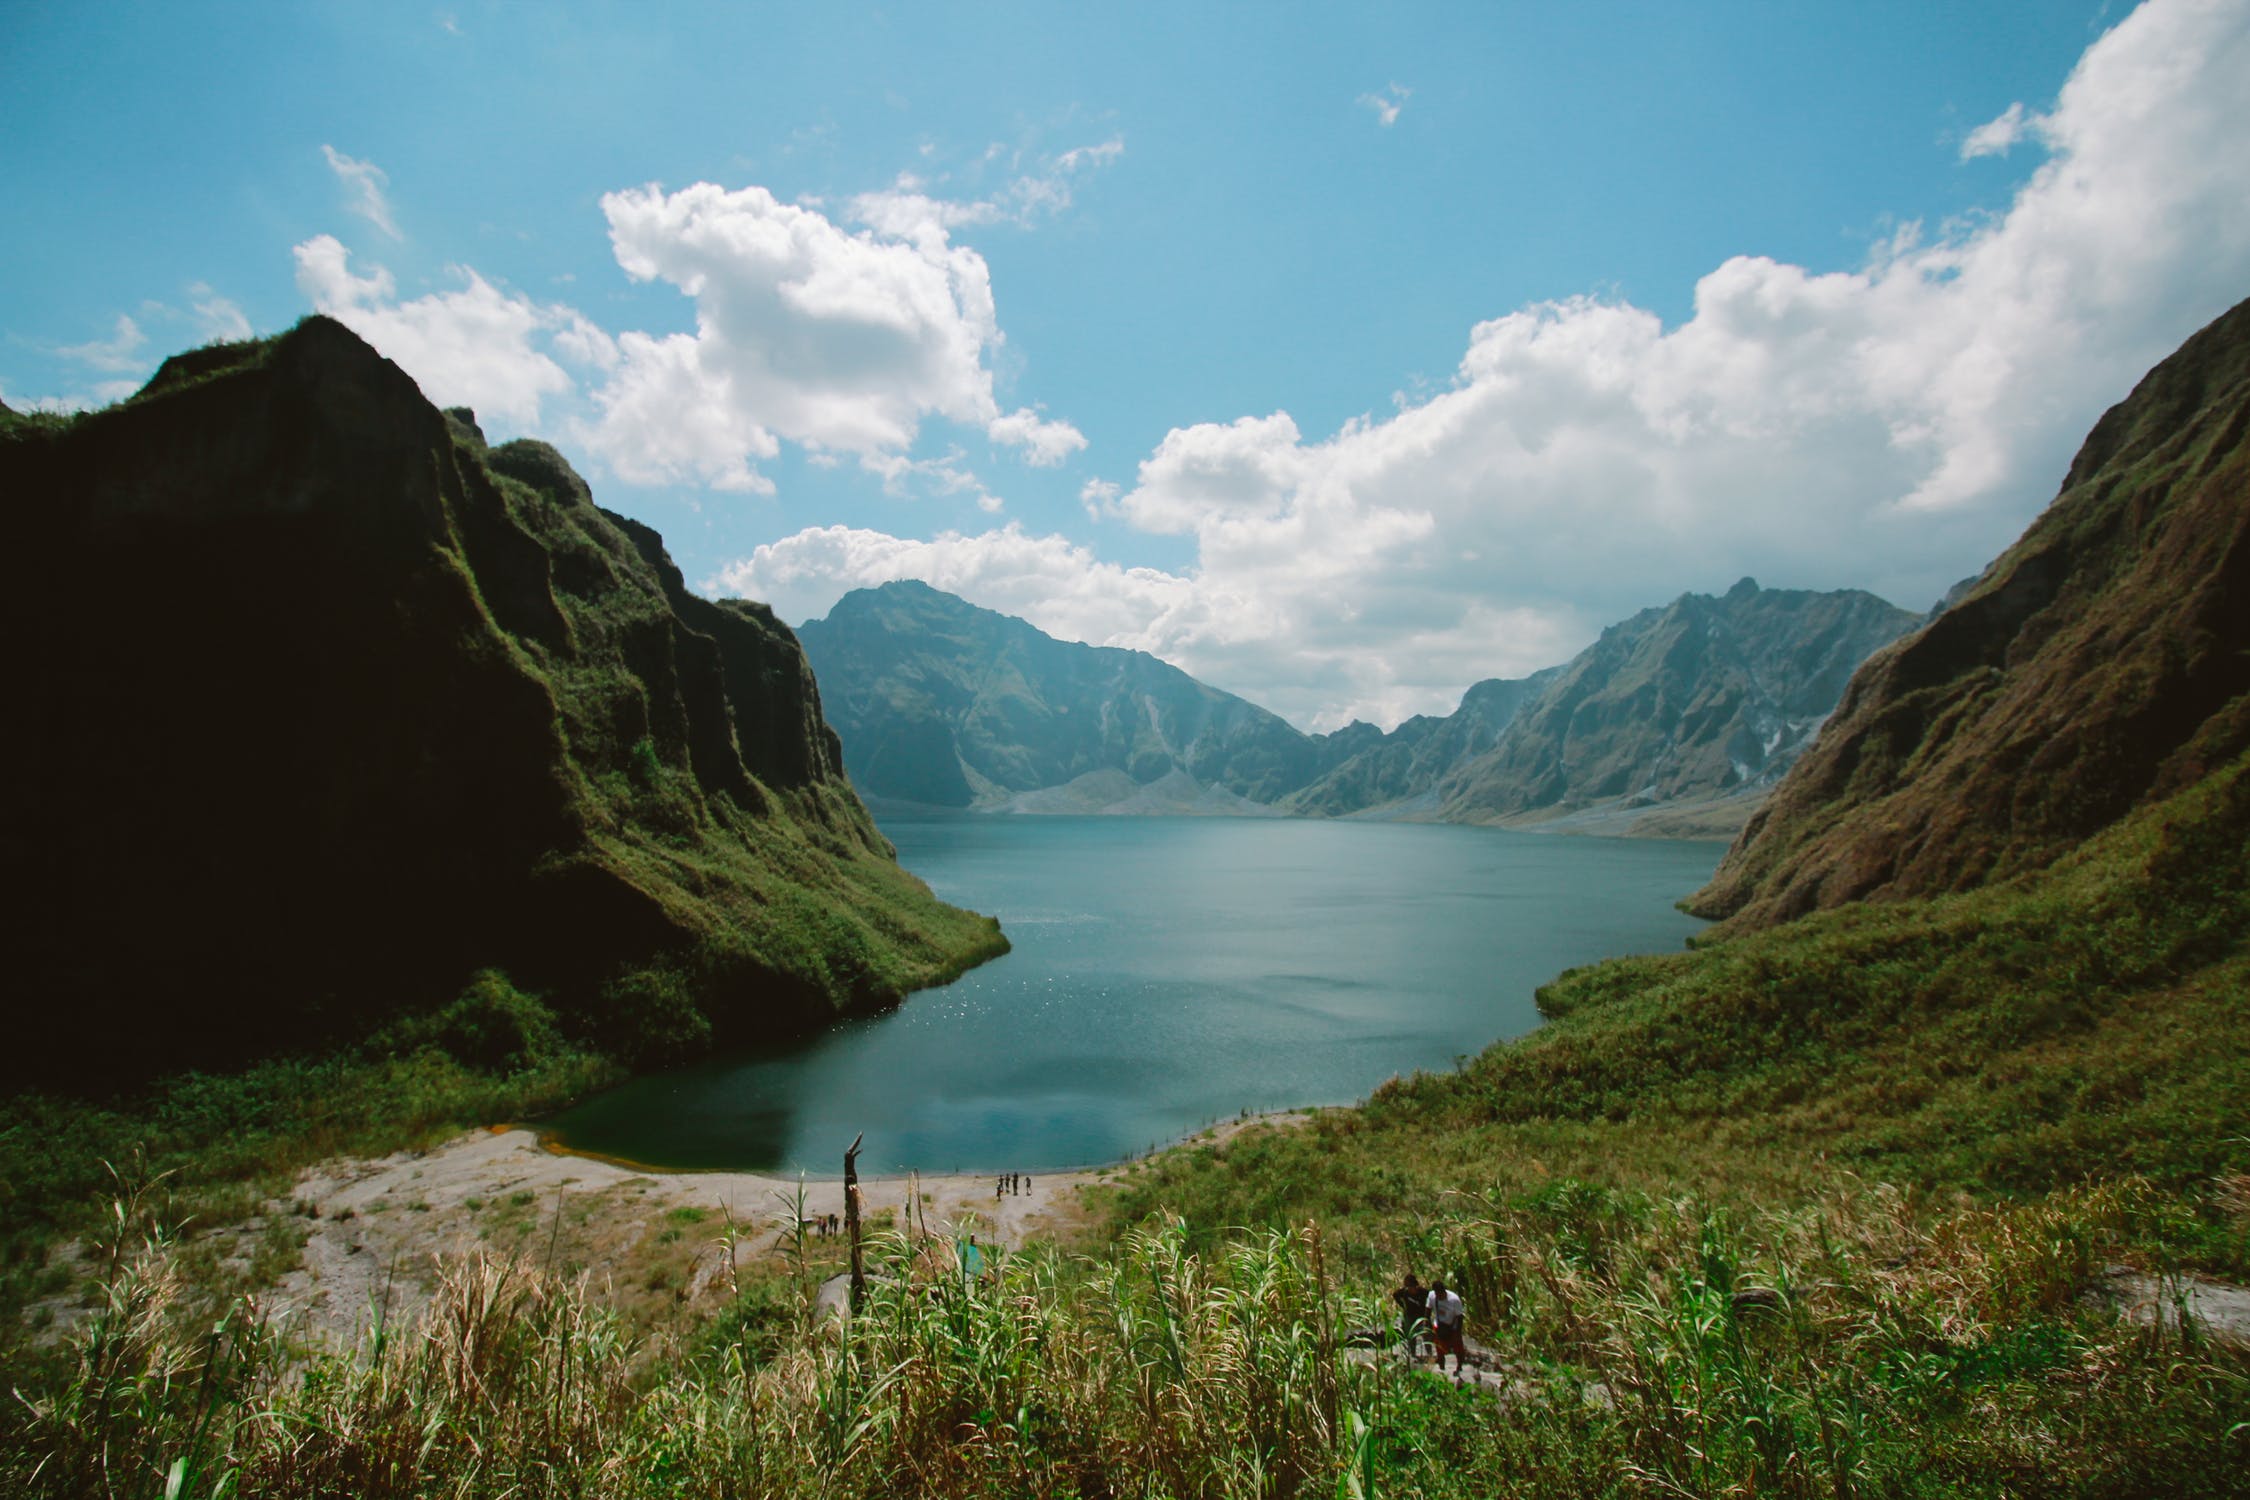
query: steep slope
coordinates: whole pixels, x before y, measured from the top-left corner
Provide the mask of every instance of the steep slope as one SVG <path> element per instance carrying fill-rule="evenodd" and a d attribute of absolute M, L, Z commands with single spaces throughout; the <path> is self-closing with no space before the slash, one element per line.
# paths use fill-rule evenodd
<path fill-rule="evenodd" d="M 1965 889 L 2040 867 L 2133 809 L 2194 783 L 2250 744 L 2250 301 L 2195 335 L 2097 423 L 2048 509 L 1966 594 L 1921 630 L 1860 670 L 1827 733 L 1748 826 L 1691 909 L 1758 927 L 1845 902 Z"/>
<path fill-rule="evenodd" d="M 1561 669 L 1551 668 L 1522 679 L 1486 679 L 1470 686 L 1456 712 L 1445 716 L 1414 716 L 1283 801 L 1285 810 L 1319 816 L 1343 816 L 1372 811 L 1394 814 L 1435 809 L 1434 790 L 1442 780 L 1463 764 L 1488 751 L 1527 703 L 1535 702 Z"/>
<path fill-rule="evenodd" d="M 948 807 L 994 806 L 1017 796 L 1084 782 L 1072 811 L 1112 805 L 1135 789 L 1181 772 L 1202 786 L 1262 804 L 1306 783 L 1326 765 L 1324 744 L 1257 706 L 1206 685 L 1147 653 L 1058 641 L 1021 620 L 976 607 L 915 580 L 847 593 L 825 619 L 809 621 L 797 633 L 828 691 L 826 705 L 854 783 L 868 794 Z"/>
<path fill-rule="evenodd" d="M 1615 625 L 1553 676 L 1484 753 L 1455 767 L 1436 788 L 1441 816 L 1450 822 L 1507 822 L 1610 804 L 1634 808 L 1754 791 L 1772 783 L 1816 735 L 1858 663 L 1913 624 L 1914 617 L 1863 591 L 1763 590 L 1746 578 L 1722 597 L 1691 594 Z"/>
<path fill-rule="evenodd" d="M 364 1031 L 386 1014 L 440 1002 L 485 964 L 541 989 L 587 1039 L 625 1057 L 693 1049 L 718 1032 L 764 1035 L 894 999 L 1005 946 L 990 921 L 944 906 L 898 867 L 845 780 L 802 652 L 763 606 L 688 597 L 653 533 L 601 512 L 553 449 L 521 442 L 488 452 L 473 423 L 439 413 L 405 375 L 338 324 L 315 317 L 277 340 L 179 355 L 127 404 L 71 421 L 11 418 L 0 441 L 0 485 L 21 566 L 0 604 L 0 634 L 24 729 L 0 748 L 0 853 L 13 877 L 12 1022 L 42 1072 L 211 1064 Z"/>

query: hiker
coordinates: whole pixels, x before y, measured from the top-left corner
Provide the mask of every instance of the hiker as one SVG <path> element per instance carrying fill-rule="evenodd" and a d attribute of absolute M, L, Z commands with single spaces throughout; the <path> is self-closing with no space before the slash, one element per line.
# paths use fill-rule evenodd
<path fill-rule="evenodd" d="M 1409 1359 L 1417 1358 L 1421 1333 L 1427 1322 L 1428 1293 L 1413 1272 L 1407 1271 L 1401 1285 L 1389 1294 L 1398 1311 L 1398 1333 Z"/>
<path fill-rule="evenodd" d="M 1458 1295 L 1447 1288 L 1440 1278 L 1432 1284 L 1427 1301 L 1427 1307 L 1438 1370 L 1443 1373 L 1445 1354 L 1450 1350 L 1455 1358 L 1454 1374 L 1460 1374 L 1465 1363 L 1466 1351 L 1463 1336 L 1465 1305 Z"/>

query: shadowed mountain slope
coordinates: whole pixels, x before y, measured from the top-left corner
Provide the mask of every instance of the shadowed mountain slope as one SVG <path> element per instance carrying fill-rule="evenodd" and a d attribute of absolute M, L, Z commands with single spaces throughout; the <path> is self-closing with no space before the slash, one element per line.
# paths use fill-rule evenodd
<path fill-rule="evenodd" d="M 1277 716 L 1141 652 L 1058 641 L 1019 619 L 983 609 L 915 580 L 847 593 L 825 619 L 809 621 L 797 633 L 827 690 L 826 709 L 843 742 L 845 762 L 857 787 L 872 795 L 946 807 L 992 806 L 1086 778 L 1087 799 L 1068 810 L 1091 811 L 1178 772 L 1236 799 L 1267 803 L 1308 781 L 1329 763 L 1325 741 L 1306 736 Z"/>
<path fill-rule="evenodd" d="M 1749 825 L 1691 909 L 1748 928 L 1856 900 L 1967 889 L 2040 867 L 2130 811 L 2193 784 L 2250 746 L 2250 303 L 2241 304 L 2193 337 L 2095 425 L 2049 509 L 1950 609 L 1860 670 L 1827 732 Z"/>
<path fill-rule="evenodd" d="M 900 869 L 848 785 L 802 652 L 765 606 L 690 597 L 652 531 L 601 511 L 554 449 L 524 441 L 489 450 L 466 413 L 440 414 L 401 371 L 336 322 L 314 317 L 273 342 L 214 347 L 175 357 L 128 403 L 76 419 L 11 416 L 0 430 L 0 485 L 21 569 L 0 601 L 0 638 L 22 717 L 0 751 L 0 852 L 11 875 L 11 1023 L 41 1072 L 206 1065 L 362 1033 L 390 1013 L 443 1002 L 479 967 L 497 965 L 546 993 L 577 1034 L 626 1058 L 692 1050 L 719 1034 L 768 1035 L 892 1000 L 1005 946 L 990 921 L 943 905 Z"/>

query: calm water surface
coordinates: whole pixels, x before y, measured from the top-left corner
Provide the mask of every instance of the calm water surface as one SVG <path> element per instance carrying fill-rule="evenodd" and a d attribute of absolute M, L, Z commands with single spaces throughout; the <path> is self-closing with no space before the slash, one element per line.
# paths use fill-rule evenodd
<path fill-rule="evenodd" d="M 1283 820 L 959 816 L 883 822 L 904 863 L 949 901 L 999 917 L 1015 951 L 884 1016 L 839 1024 L 809 1041 L 637 1079 L 555 1118 L 548 1127 L 570 1146 L 664 1166 L 839 1172 L 843 1148 L 862 1130 L 867 1170 L 1040 1170 L 1117 1161 L 1242 1111 L 1356 1101 L 1393 1074 L 1437 1068 L 1539 1024 L 1532 992 L 1564 968 L 1608 956 L 1674 950 L 1700 925 L 1671 906 L 1711 874 L 1723 844 L 1551 836 L 1449 826 Z"/>

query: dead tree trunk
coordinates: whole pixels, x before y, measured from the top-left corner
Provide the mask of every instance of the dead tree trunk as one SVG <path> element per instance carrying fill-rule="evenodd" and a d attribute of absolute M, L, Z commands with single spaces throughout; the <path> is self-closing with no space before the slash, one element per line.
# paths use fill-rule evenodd
<path fill-rule="evenodd" d="M 845 1152 L 844 1187 L 846 1227 L 849 1238 L 850 1257 L 849 1309 L 855 1319 L 860 1313 L 865 1293 L 865 1281 L 862 1252 L 861 1225 L 861 1194 L 856 1171 L 856 1160 L 863 1138 L 863 1131 Z"/>

